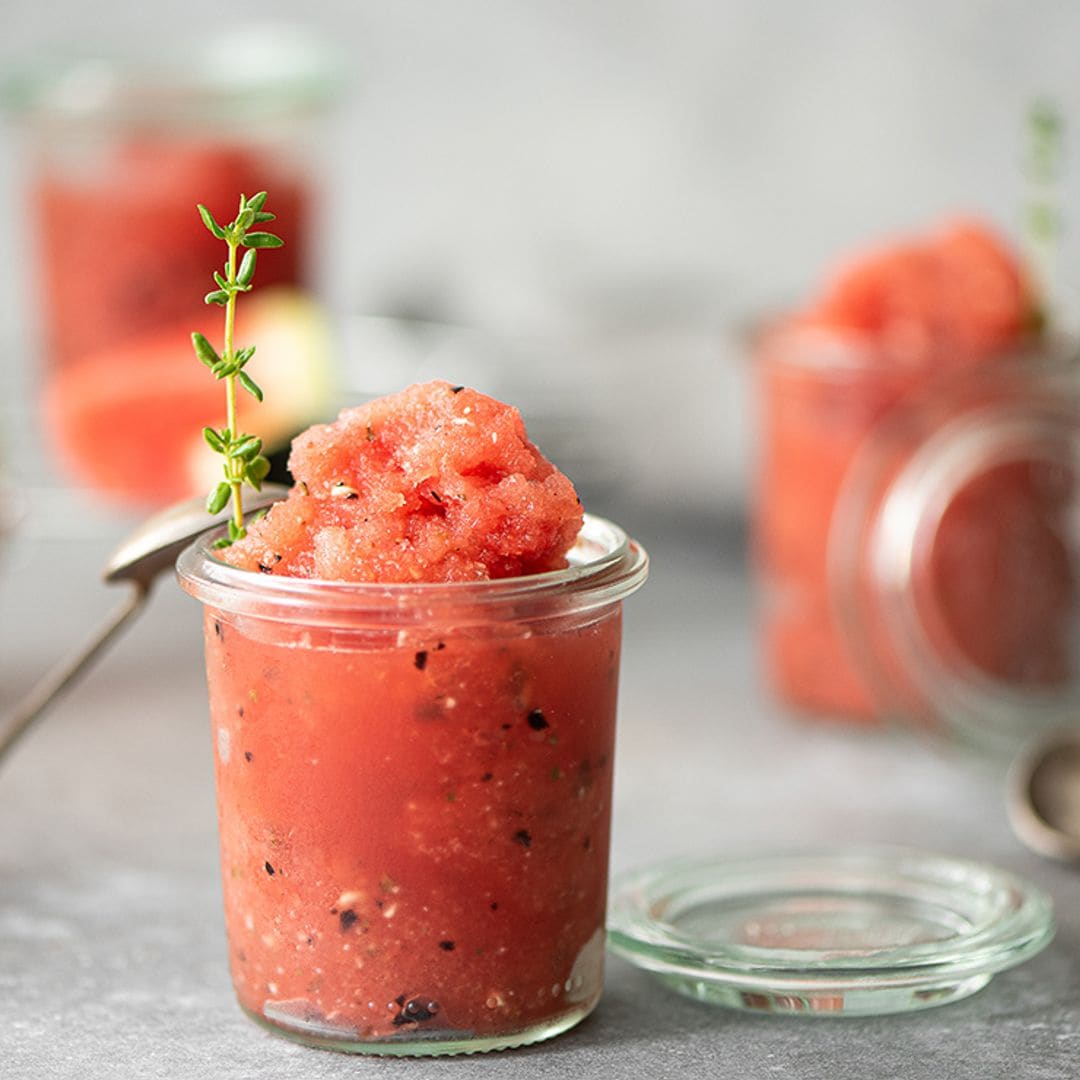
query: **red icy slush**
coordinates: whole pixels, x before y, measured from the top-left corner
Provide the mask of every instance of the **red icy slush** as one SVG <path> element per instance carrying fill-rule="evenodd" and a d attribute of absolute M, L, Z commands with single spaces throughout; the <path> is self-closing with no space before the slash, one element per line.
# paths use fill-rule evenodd
<path fill-rule="evenodd" d="M 215 734 L 226 917 L 236 991 L 248 1014 L 306 1042 L 378 1053 L 445 1053 L 512 1046 L 555 1035 L 588 1014 L 601 992 L 621 601 L 645 576 L 645 554 L 610 524 L 584 518 L 572 485 L 529 443 L 518 411 L 472 390 L 436 381 L 349 411 L 295 439 L 291 464 L 297 486 L 223 556 L 232 567 L 204 556 L 179 567 L 187 588 L 206 603 L 205 632 L 212 721 Z"/>
<path fill-rule="evenodd" d="M 561 568 L 582 523 L 581 507 L 570 481 L 550 464 L 527 438 L 519 411 L 471 389 L 431 382 L 344 412 L 334 424 L 313 427 L 294 441 L 289 467 L 297 483 L 289 498 L 252 527 L 250 536 L 230 549 L 226 560 L 249 570 L 345 581 L 462 581 L 513 576 Z"/>

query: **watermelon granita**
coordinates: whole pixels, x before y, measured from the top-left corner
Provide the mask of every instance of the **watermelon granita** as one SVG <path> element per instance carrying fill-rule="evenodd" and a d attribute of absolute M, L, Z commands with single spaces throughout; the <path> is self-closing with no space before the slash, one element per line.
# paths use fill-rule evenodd
<path fill-rule="evenodd" d="M 768 676 L 784 700 L 822 715 L 872 719 L 877 713 L 876 695 L 851 660 L 849 649 L 836 625 L 829 562 L 834 513 L 852 463 L 870 435 L 899 407 L 966 369 L 977 369 L 1027 345 L 1036 320 L 1035 301 L 1018 258 L 996 234 L 981 223 L 961 219 L 919 237 L 855 258 L 834 277 L 814 303 L 770 328 L 759 343 L 758 358 L 762 431 L 755 504 L 755 557 L 763 587 L 762 629 Z M 1018 607 L 1007 600 L 1010 589 L 1030 589 L 1030 571 L 988 557 L 1011 547 L 986 509 L 995 503 L 995 491 L 985 491 L 954 506 L 939 532 L 941 557 L 963 565 L 964 586 L 943 599 L 946 621 L 957 631 L 959 648 L 988 676 L 1009 679 L 1015 671 L 1039 668 L 1033 657 L 1016 655 L 1016 637 L 1002 632 L 993 606 L 1005 596 L 1004 609 Z M 1003 471 L 992 485 L 1005 503 L 1020 508 L 1037 502 L 1025 488 L 1025 480 Z M 979 593 L 984 597 L 979 613 L 947 610 Z M 1028 651 L 1046 647 L 1037 635 L 1023 634 Z M 1020 520 L 1024 513 L 1008 513 L 1001 520 Z"/>
<path fill-rule="evenodd" d="M 225 558 L 235 566 L 262 572 L 345 581 L 456 581 L 506 577 L 561 568 L 582 523 L 581 507 L 571 483 L 529 443 L 519 411 L 477 392 L 447 383 L 429 383 L 343 412 L 335 424 L 316 426 L 294 440 L 289 466 L 296 483 L 287 500 L 251 527 L 249 536 L 232 547 Z"/>
<path fill-rule="evenodd" d="M 646 556 L 613 525 L 583 515 L 571 484 L 529 443 L 517 411 L 469 389 L 435 381 L 357 408 L 293 441 L 294 490 L 218 559 L 207 539 L 184 554 L 178 569 L 186 589 L 203 602 L 208 679 L 215 746 L 225 910 L 234 985 L 243 1008 L 260 1022 L 302 1041 L 340 1049 L 389 1054 L 435 1054 L 501 1048 L 553 1036 L 589 1014 L 601 992 L 614 737 L 622 599 L 645 579 Z"/>

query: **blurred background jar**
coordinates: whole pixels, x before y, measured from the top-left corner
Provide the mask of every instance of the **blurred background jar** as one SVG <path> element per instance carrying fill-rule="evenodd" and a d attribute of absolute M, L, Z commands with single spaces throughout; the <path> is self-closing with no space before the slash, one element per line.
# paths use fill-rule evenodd
<path fill-rule="evenodd" d="M 864 256 L 841 272 L 817 303 L 769 328 L 759 339 L 755 368 L 761 427 L 754 505 L 754 562 L 760 588 L 760 631 L 767 678 L 778 695 L 801 712 L 821 718 L 876 722 L 885 719 L 961 730 L 978 742 L 1016 742 L 1029 728 L 1073 720 L 1077 703 L 1077 470 L 1080 406 L 1075 370 L 1063 345 L 1035 332 L 1033 295 L 1018 260 L 992 232 L 975 222 L 955 222 L 921 238 Z"/>
<path fill-rule="evenodd" d="M 201 450 L 190 439 L 218 417 L 220 388 L 191 357 L 190 332 L 199 329 L 215 340 L 219 313 L 202 303 L 225 249 L 200 223 L 195 204 L 204 203 L 221 222 L 234 218 L 239 195 L 267 189 L 285 247 L 260 257 L 254 295 L 239 304 L 240 333 L 257 331 L 260 354 L 275 353 L 280 338 L 302 338 L 321 360 L 288 391 L 287 415 L 260 416 L 261 434 L 274 445 L 326 411 L 325 340 L 306 341 L 321 334 L 307 298 L 312 293 L 321 206 L 318 165 L 325 118 L 337 92 L 338 72 L 324 46 L 298 33 L 257 28 L 190 47 L 178 41 L 131 56 L 67 55 L 42 60 L 7 82 L 5 103 L 20 122 L 26 155 L 25 182 L 34 268 L 45 427 L 53 447 L 72 480 L 122 502 L 156 506 L 191 493 L 203 484 Z"/>
<path fill-rule="evenodd" d="M 873 715 L 953 737 L 980 749 L 1012 755 L 1022 743 L 1046 730 L 1076 726 L 1080 713 L 1080 377 L 1074 350 L 1048 340 L 1023 352 L 941 375 L 903 401 L 870 435 L 852 462 L 837 503 L 829 536 L 827 572 L 834 620 L 849 662 L 868 691 Z"/>

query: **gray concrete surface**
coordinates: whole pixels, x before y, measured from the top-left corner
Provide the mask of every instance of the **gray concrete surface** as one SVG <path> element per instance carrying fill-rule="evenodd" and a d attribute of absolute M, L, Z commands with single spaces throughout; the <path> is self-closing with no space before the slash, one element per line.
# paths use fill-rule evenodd
<path fill-rule="evenodd" d="M 786 716 L 761 689 L 750 631 L 750 605 L 738 533 L 716 523 L 674 533 L 641 517 L 639 535 L 653 549 L 654 578 L 628 605 L 615 816 L 615 870 L 669 855 L 801 848 L 828 843 L 896 842 L 989 860 L 1033 879 L 1054 896 L 1060 923 L 1057 939 L 1044 953 L 960 1003 L 908 1016 L 809 1021 L 727 1012 L 679 998 L 621 960 L 612 959 L 602 1006 L 582 1027 L 543 1046 L 478 1058 L 397 1062 L 340 1056 L 279 1041 L 249 1023 L 234 1003 L 225 965 L 219 902 L 212 781 L 196 605 L 166 581 L 141 622 L 0 770 L 0 1072 L 13 1080 L 324 1078 L 351 1076 L 662 1077 L 979 1077 L 1063 1078 L 1075 1076 L 1080 1039 L 1080 876 L 1028 854 L 1008 831 L 997 774 L 898 736 L 808 725 Z M 93 581 L 116 523 L 79 539 L 49 535 L 49 517 L 31 510 L 0 577 L 0 686 L 6 700 L 57 650 L 75 642 L 114 597 Z"/>

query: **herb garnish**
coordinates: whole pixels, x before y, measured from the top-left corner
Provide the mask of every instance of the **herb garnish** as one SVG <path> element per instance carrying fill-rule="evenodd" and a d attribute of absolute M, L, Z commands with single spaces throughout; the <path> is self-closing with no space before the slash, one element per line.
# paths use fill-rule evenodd
<path fill-rule="evenodd" d="M 1045 329 L 1052 316 L 1057 257 L 1062 229 L 1060 202 L 1063 121 L 1060 113 L 1051 101 L 1041 100 L 1033 104 L 1028 115 L 1028 136 L 1026 233 L 1030 271 L 1033 277 L 1036 307 L 1034 322 L 1036 332 Z"/>
<path fill-rule="evenodd" d="M 258 491 L 270 468 L 269 460 L 261 454 L 262 442 L 255 436 L 237 431 L 236 382 L 261 403 L 264 392 L 244 369 L 255 353 L 255 346 L 236 349 L 234 343 L 235 308 L 238 294 L 251 291 L 256 265 L 256 249 L 282 247 L 284 242 L 278 236 L 261 230 L 251 231 L 252 227 L 275 220 L 276 214 L 263 210 L 268 195 L 264 190 L 249 199 L 241 194 L 237 217 L 226 226 L 219 225 L 206 207 L 198 203 L 198 210 L 205 227 L 217 238 L 226 242 L 228 253 L 223 274 L 215 270 L 213 277 L 217 288 L 204 297 L 205 303 L 225 308 L 224 343 L 220 355 L 202 333 L 194 332 L 191 337 L 196 356 L 218 380 L 224 380 L 226 392 L 226 422 L 223 428 L 204 427 L 203 436 L 208 445 L 223 458 L 223 478 L 207 496 L 207 512 L 217 514 L 232 498 L 233 514 L 228 523 L 228 534 L 214 543 L 217 548 L 225 547 L 246 535 L 242 503 L 242 488 L 245 481 Z M 238 251 L 245 249 L 238 263 Z"/>

